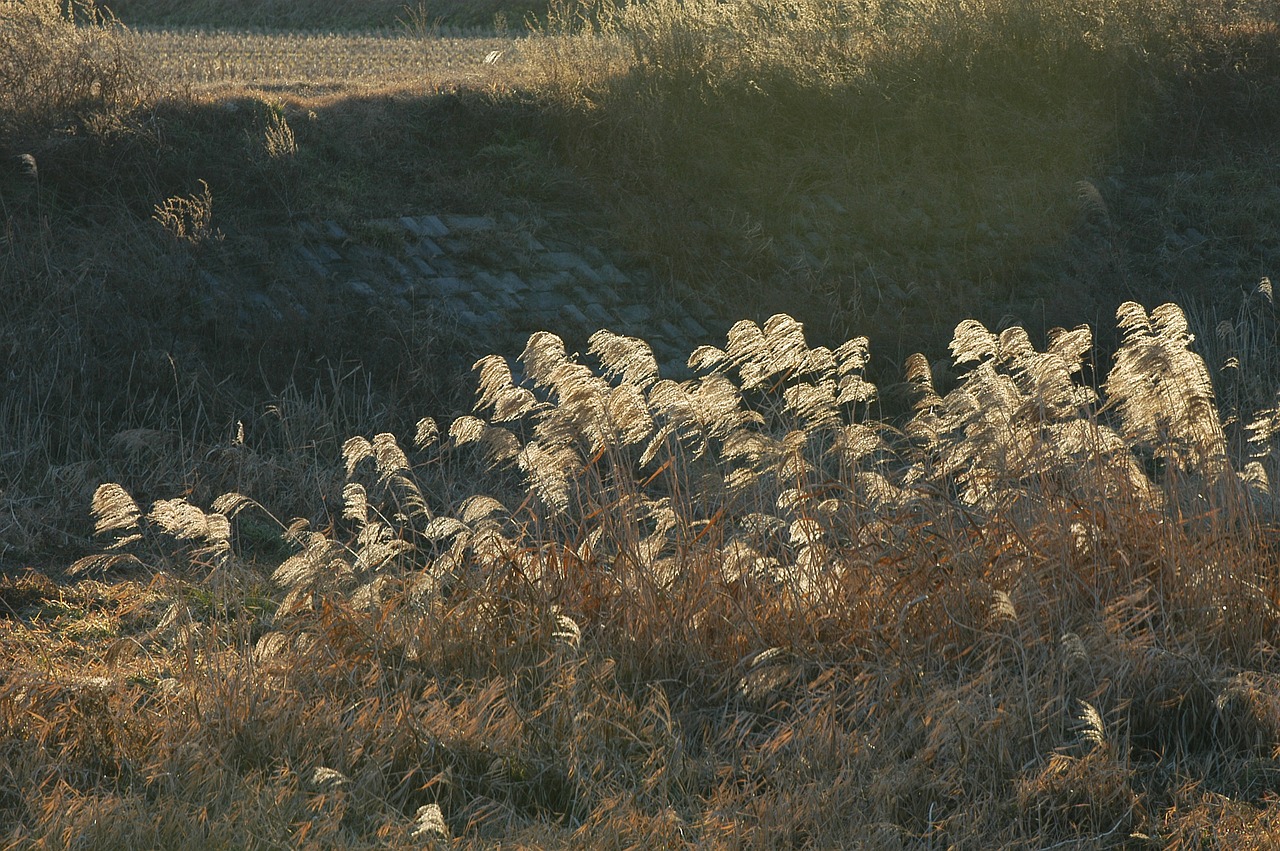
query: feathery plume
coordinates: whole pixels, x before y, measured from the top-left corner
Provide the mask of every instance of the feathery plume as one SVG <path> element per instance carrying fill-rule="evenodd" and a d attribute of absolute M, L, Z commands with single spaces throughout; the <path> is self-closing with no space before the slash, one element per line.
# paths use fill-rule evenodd
<path fill-rule="evenodd" d="M 626 383 L 645 389 L 657 380 L 659 373 L 657 361 L 647 343 L 638 338 L 620 335 L 607 330 L 599 330 L 589 338 L 589 351 L 599 358 L 607 375 L 622 378 Z"/>
<path fill-rule="evenodd" d="M 114 483 L 104 483 L 95 490 L 92 502 L 92 512 L 96 517 L 95 534 L 102 535 L 108 532 L 127 532 L 126 541 L 136 540 L 141 537 L 138 533 L 138 523 L 141 517 L 141 511 L 133 499 L 123 487 Z"/>

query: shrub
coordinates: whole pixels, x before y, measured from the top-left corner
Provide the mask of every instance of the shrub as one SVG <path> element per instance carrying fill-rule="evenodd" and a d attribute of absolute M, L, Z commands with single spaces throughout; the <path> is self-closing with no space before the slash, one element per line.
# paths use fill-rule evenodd
<path fill-rule="evenodd" d="M 4 0 L 0 5 L 0 132 L 7 136 L 30 136 L 76 118 L 92 114 L 109 113 L 136 105 L 143 93 L 143 76 L 138 58 L 130 52 L 119 37 L 119 24 L 106 12 L 99 9 L 94 0 L 77 0 L 69 6 L 54 0 Z"/>

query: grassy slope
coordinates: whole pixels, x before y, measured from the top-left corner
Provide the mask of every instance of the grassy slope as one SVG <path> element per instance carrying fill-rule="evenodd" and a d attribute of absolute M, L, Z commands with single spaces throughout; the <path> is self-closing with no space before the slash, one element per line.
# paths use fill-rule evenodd
<path fill-rule="evenodd" d="M 463 844 L 711 847 L 1127 844 L 1268 847 L 1273 832 L 1277 706 L 1274 529 L 1195 475 L 1163 474 L 1149 440 L 1126 444 L 1172 501 L 1106 491 L 1110 464 L 996 470 L 1003 502 L 967 501 L 921 431 L 868 468 L 780 467 L 735 497 L 716 479 L 750 463 L 726 453 L 647 466 L 638 495 L 627 490 L 635 460 L 619 447 L 587 461 L 577 509 L 557 517 L 511 475 L 487 479 L 465 451 L 413 454 L 410 474 L 387 448 L 357 474 L 377 512 L 361 512 L 337 459 L 341 442 L 468 406 L 448 359 L 459 344 L 428 317 L 353 317 L 319 296 L 307 327 L 234 328 L 195 304 L 196 264 L 271 273 L 279 225 L 297 214 L 354 222 L 403 210 L 576 210 L 679 283 L 719 294 L 758 319 L 783 308 L 809 321 L 812 340 L 870 331 L 886 397 L 909 351 L 928 351 L 945 394 L 957 371 L 941 354 L 955 323 L 969 316 L 1033 331 L 1091 320 L 1108 350 L 1119 346 L 1110 314 L 1124 297 L 1153 304 L 1174 294 L 1192 310 L 1211 366 L 1231 354 L 1241 367 L 1214 374 L 1223 415 L 1270 401 L 1275 327 L 1271 305 L 1241 298 L 1273 263 L 1275 28 L 1214 29 L 1136 66 L 1124 42 L 1082 57 L 1033 39 L 1007 47 L 953 40 L 933 61 L 898 53 L 862 71 L 814 79 L 768 53 L 753 67 L 698 53 L 700 20 L 631 20 L 616 34 L 646 48 L 631 65 L 592 42 L 547 42 L 523 88 L 356 93 L 246 90 L 109 102 L 92 90 L 5 125 L 7 150 L 36 154 L 39 181 L 22 171 L 4 176 L 6 337 L 4 650 L 13 674 L 1 685 L 0 807 L 18 845 L 44 837 L 119 846 L 410 845 L 418 808 L 435 802 Z M 184 494 L 203 507 L 228 489 L 248 493 L 280 517 L 308 516 L 325 536 L 282 542 L 269 514 L 246 508 L 227 547 L 175 508 L 149 514 L 146 539 L 99 581 L 56 584 L 18 567 L 43 564 L 52 576 L 86 548 L 89 498 L 100 481 L 122 481 L 143 505 Z M 149 219 L 159 200 L 196 191 L 207 180 L 221 240 L 175 243 Z M 471 526 L 456 564 L 440 557 L 447 527 L 394 516 L 413 492 Z M 924 462 L 928 499 L 896 505 L 851 473 L 905 469 Z M 802 533 L 742 532 L 772 518 L 816 521 L 835 547 L 801 556 Z M 264 158 L 261 134 L 281 108 L 297 135 L 296 158 Z M 674 563 L 640 556 L 664 509 L 638 500 L 667 498 L 678 520 L 663 551 Z M 795 265 L 787 237 L 817 231 L 831 254 L 817 270 Z M 370 572 L 381 524 L 415 549 Z M 483 506 L 462 501 L 487 489 L 509 505 L 485 546 Z M 780 562 L 774 581 L 740 566 L 737 539 Z M 785 425 L 783 399 L 747 394 L 776 427 Z M 268 577 L 286 555 L 301 553 L 291 576 Z"/>

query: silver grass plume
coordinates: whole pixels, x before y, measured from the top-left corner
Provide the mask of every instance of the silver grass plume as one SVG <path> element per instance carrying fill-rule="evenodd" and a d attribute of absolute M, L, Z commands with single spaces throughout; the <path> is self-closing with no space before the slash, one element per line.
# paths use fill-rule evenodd
<path fill-rule="evenodd" d="M 965 484 L 963 496 L 971 504 L 984 504 L 1004 493 L 1015 496 L 1024 492 L 1028 481 L 1047 474 L 1074 487 L 1096 489 L 1101 482 L 1109 498 L 1123 492 L 1148 496 L 1148 485 L 1121 438 L 1092 417 L 1097 394 L 1076 382 L 1093 341 L 1088 328 L 1051 331 L 1046 352 L 1037 351 L 1022 328 L 1010 328 L 996 336 L 975 320 L 966 320 L 958 325 L 951 347 L 958 365 L 972 365 L 957 388 L 941 399 L 933 388 L 931 370 L 923 357 L 913 356 L 908 363 L 908 380 L 919 388 L 921 399 L 907 433 L 929 450 L 936 472 Z M 1099 465 L 1081 468 L 1082 459 L 1107 459 L 1105 476 L 1092 475 Z"/>
<path fill-rule="evenodd" d="M 727 582 L 733 582 L 753 575 L 761 557 L 757 550 L 745 541 L 735 538 L 727 542 L 720 550 L 718 561 L 722 577 Z"/>
<path fill-rule="evenodd" d="M 1280 434 L 1280 392 L 1278 392 L 1273 407 L 1265 409 L 1257 413 L 1252 421 L 1246 424 L 1247 440 L 1250 450 L 1250 457 L 1257 459 L 1267 457 L 1272 453 L 1274 448 L 1271 444 L 1276 436 Z"/>
<path fill-rule="evenodd" d="M 801 323 L 786 314 L 777 314 L 768 319 L 763 328 L 748 320 L 739 321 L 729 330 L 725 352 L 728 363 L 737 368 L 742 380 L 743 389 L 764 389 L 775 376 L 786 376 L 815 371 L 821 367 L 807 345 Z"/>
<path fill-rule="evenodd" d="M 229 550 L 230 524 L 226 517 L 216 512 L 209 514 L 181 499 L 155 501 L 148 515 L 148 520 L 165 532 L 180 540 L 204 540 L 211 551 L 221 553 Z"/>
<path fill-rule="evenodd" d="M 933 374 L 931 366 L 923 354 L 913 353 L 907 359 L 905 366 L 905 380 L 919 396 L 915 404 L 916 410 L 921 413 L 928 412 L 941 405 L 942 399 L 935 390 Z"/>
<path fill-rule="evenodd" d="M 855 403 L 866 404 L 875 400 L 878 393 L 877 387 L 859 374 L 848 374 L 840 377 L 838 381 L 838 391 L 836 403 L 841 406 Z"/>
<path fill-rule="evenodd" d="M 835 359 L 837 363 L 837 373 L 842 376 L 851 374 L 864 370 L 870 361 L 870 346 L 869 339 L 863 335 L 847 341 L 839 346 L 833 353 Z"/>
<path fill-rule="evenodd" d="M 763 542 L 771 540 L 782 541 L 783 532 L 789 528 L 789 524 L 781 518 L 773 515 L 760 512 L 750 512 L 739 517 L 739 526 L 745 533 Z"/>
<path fill-rule="evenodd" d="M 372 449 L 380 479 L 385 482 L 395 475 L 409 472 L 409 465 L 408 458 L 400 447 L 394 435 L 387 433 L 379 433 L 373 438 Z"/>
<path fill-rule="evenodd" d="M 740 493 L 756 485 L 761 477 L 777 469 L 780 463 L 784 449 L 782 442 L 767 433 L 745 428 L 730 433 L 724 440 L 721 452 L 723 459 L 731 469 L 725 481 L 731 493 Z"/>
<path fill-rule="evenodd" d="M 475 444 L 480 448 L 490 466 L 499 466 L 516 458 L 521 448 L 518 438 L 506 428 L 491 425 L 476 416 L 465 415 L 455 420 L 450 426 L 449 435 L 456 446 Z"/>
<path fill-rule="evenodd" d="M 359 527 L 363 527 L 369 520 L 369 506 L 366 491 L 363 485 L 353 482 L 348 482 L 344 487 L 342 492 L 344 505 L 342 514 L 343 518 L 355 522 Z"/>
<path fill-rule="evenodd" d="M 863 423 L 852 423 L 839 428 L 834 437 L 830 452 L 839 456 L 844 463 L 850 467 L 855 466 L 870 456 L 888 448 L 879 428 Z"/>
<path fill-rule="evenodd" d="M 889 511 L 895 512 L 919 503 L 920 496 L 917 492 L 902 487 L 890 480 L 885 474 L 875 471 L 859 471 L 852 475 L 853 490 L 857 495 L 860 504 L 879 514 Z"/>
<path fill-rule="evenodd" d="M 1092 331 L 1088 326 L 1082 325 L 1069 331 L 1053 328 L 1049 333 L 1047 352 L 1031 373 L 1035 383 L 1035 393 L 1068 410 L 1095 404 L 1098 398 L 1092 389 L 1075 384 L 1074 377 L 1082 372 L 1084 359 L 1092 349 L 1093 343 Z"/>
<path fill-rule="evenodd" d="M 425 449 L 435 444 L 439 438 L 439 429 L 435 420 L 430 417 L 426 417 L 419 420 L 416 426 L 414 442 L 419 449 Z"/>
<path fill-rule="evenodd" d="M 1017 622 L 1017 611 L 1008 592 L 996 589 L 992 593 L 992 598 L 988 608 L 987 616 L 988 624 L 992 626 L 998 626 L 1009 623 Z"/>
<path fill-rule="evenodd" d="M 359 464 L 366 459 L 374 456 L 373 446 L 367 439 L 361 436 L 354 436 L 345 441 L 342 448 L 342 452 L 345 463 L 347 478 L 351 478 Z"/>
<path fill-rule="evenodd" d="M 496 422 L 508 422 L 516 420 L 535 410 L 539 402 L 531 391 L 514 385 L 511 371 L 506 359 L 499 355 L 492 354 L 478 360 L 473 368 L 479 372 L 477 409 L 490 409 L 493 413 L 492 419 Z"/>
<path fill-rule="evenodd" d="M 422 534 L 427 540 L 438 543 L 451 540 L 460 535 L 469 534 L 470 530 L 468 524 L 456 518 L 448 516 L 440 516 L 431 520 L 423 529 Z"/>
<path fill-rule="evenodd" d="M 504 532 L 504 525 L 502 521 L 492 518 L 485 518 L 475 522 L 471 530 L 468 545 L 476 563 L 483 567 L 490 567 L 510 558 L 523 551 L 521 546 Z"/>
<path fill-rule="evenodd" d="M 825 534 L 821 524 L 814 517 L 802 517 L 792 522 L 788 529 L 788 536 L 791 543 L 797 545 L 811 545 L 821 540 Z"/>
<path fill-rule="evenodd" d="M 462 446 L 477 442 L 481 439 L 488 425 L 483 419 L 469 415 L 463 415 L 454 420 L 449 429 L 449 435 L 456 446 Z"/>
<path fill-rule="evenodd" d="M 1060 637 L 1059 646 L 1063 667 L 1070 671 L 1083 667 L 1089 660 L 1089 654 L 1081 637 L 1076 632 L 1066 632 Z"/>
<path fill-rule="evenodd" d="M 92 503 L 92 511 L 96 518 L 95 534 L 103 535 L 109 532 L 125 533 L 111 545 L 112 550 L 141 538 L 139 527 L 141 512 L 135 501 L 118 483 L 104 483 L 95 490 Z"/>
<path fill-rule="evenodd" d="M 288 590 L 304 589 L 323 579 L 348 574 L 351 568 L 345 557 L 347 552 L 345 547 L 323 534 L 299 530 L 295 537 L 303 546 L 303 550 L 287 559 L 271 574 L 273 582 Z"/>
<path fill-rule="evenodd" d="M 804 506 L 809 500 L 808 494 L 797 488 L 792 487 L 781 490 L 776 497 L 775 504 L 778 511 L 786 515 L 794 515 L 804 510 Z"/>
<path fill-rule="evenodd" d="M 953 338 L 949 346 L 955 364 L 959 366 L 982 363 L 994 358 L 998 350 L 999 339 L 980 322 L 973 319 L 966 319 L 958 324 L 953 334 Z"/>
<path fill-rule="evenodd" d="M 759 386 L 763 379 L 762 371 L 756 363 L 768 357 L 768 346 L 763 331 L 755 322 L 748 320 L 740 320 L 731 327 L 727 335 L 727 343 L 724 351 L 726 363 L 739 369 L 744 389 L 753 389 Z"/>
<path fill-rule="evenodd" d="M 606 375 L 621 379 L 625 382 L 642 389 L 649 387 L 659 378 L 658 364 L 651 349 L 646 342 L 638 338 L 620 335 L 607 330 L 599 330 L 589 338 L 589 351 L 600 359 Z"/>
<path fill-rule="evenodd" d="M 1161 305 L 1149 314 L 1140 305 L 1128 301 L 1116 311 L 1124 339 L 1104 386 L 1109 400 L 1117 406 L 1126 435 L 1185 470 L 1213 477 L 1226 470 L 1226 445 L 1213 394 L 1209 372 L 1202 359 L 1188 348 L 1193 340 L 1183 311 L 1174 304 Z"/>
<path fill-rule="evenodd" d="M 528 478 L 533 489 L 548 507 L 558 514 L 568 508 L 570 500 L 570 472 L 575 470 L 581 463 L 579 456 L 573 449 L 565 445 L 548 447 L 539 442 L 530 442 L 517 454 L 517 462 Z"/>
<path fill-rule="evenodd" d="M 822 367 L 814 364 L 814 353 L 810 351 L 804 335 L 802 324 L 787 314 L 777 314 L 767 319 L 764 328 L 765 339 L 768 345 L 770 358 L 768 363 L 762 363 L 762 367 L 771 368 L 776 372 L 781 371 L 813 372 Z"/>
<path fill-rule="evenodd" d="M 398 517 L 431 519 L 433 514 L 419 486 L 411 474 L 411 470 L 407 457 L 392 434 L 384 433 L 374 437 L 374 449 L 380 472 L 380 481 L 395 493 L 399 509 Z"/>
<path fill-rule="evenodd" d="M 577 621 L 562 613 L 556 613 L 554 620 L 554 628 L 552 632 L 552 638 L 554 642 L 569 650 L 577 650 L 581 643 L 582 635 L 581 628 Z"/>
<path fill-rule="evenodd" d="M 1109 206 L 1094 182 L 1086 179 L 1077 182 L 1075 186 L 1079 203 L 1082 211 L 1087 216 L 1102 225 L 1108 230 L 1115 230 Z"/>
<path fill-rule="evenodd" d="M 1090 749 L 1100 747 L 1106 744 L 1106 732 L 1104 723 L 1101 715 L 1093 705 L 1083 700 L 1077 700 L 1076 710 L 1071 719 L 1069 728 L 1076 736 L 1078 741 Z"/>
<path fill-rule="evenodd" d="M 351 784 L 350 778 L 338 771 L 327 767 L 319 766 L 312 773 L 309 779 L 309 787 L 315 791 L 330 794 L 348 789 Z"/>
<path fill-rule="evenodd" d="M 837 426 L 841 420 L 837 402 L 836 384 L 834 380 L 827 378 L 819 381 L 797 383 L 785 388 L 783 392 L 784 408 L 798 420 L 803 430 L 807 432 L 817 429 L 828 429 Z"/>
<path fill-rule="evenodd" d="M 561 338 L 551 332 L 539 331 L 529 337 L 520 358 L 530 379 L 536 386 L 547 387 L 551 386 L 555 372 L 567 359 L 566 349 Z"/>
<path fill-rule="evenodd" d="M 659 381 L 649 390 L 648 403 L 658 427 L 643 455 L 641 463 L 648 464 L 668 439 L 673 436 L 689 448 L 695 458 L 701 457 L 708 449 L 712 439 L 725 439 L 736 430 L 749 423 L 763 424 L 763 419 L 756 413 L 744 411 L 740 392 L 734 383 L 724 375 L 717 373 L 688 382 Z"/>
<path fill-rule="evenodd" d="M 727 362 L 727 354 L 722 350 L 713 346 L 703 345 L 696 348 L 691 354 L 687 361 L 687 367 L 696 372 L 715 369 L 721 366 Z"/>
<path fill-rule="evenodd" d="M 137 557 L 128 553 L 108 552 L 92 554 L 81 558 L 72 563 L 67 570 L 68 574 L 75 577 L 91 574 L 98 574 L 105 573 L 118 567 L 129 566 L 142 566 L 142 561 Z"/>
<path fill-rule="evenodd" d="M 445 820 L 439 804 L 429 804 L 419 807 L 415 815 L 414 825 L 410 832 L 410 839 L 421 842 L 448 842 L 453 838 Z"/>
<path fill-rule="evenodd" d="M 372 522 L 364 526 L 357 536 L 355 559 L 352 568 L 357 573 L 363 573 L 379 571 L 400 555 L 413 549 L 412 545 L 406 541 L 397 539 L 395 530 L 385 524 L 378 522 Z"/>
<path fill-rule="evenodd" d="M 244 508 L 253 507 L 265 511 L 262 505 L 250 498 L 241 494 L 233 492 L 228 492 L 216 498 L 211 507 L 216 512 L 230 519 L 234 519 Z"/>
<path fill-rule="evenodd" d="M 814 467 L 809 461 L 806 451 L 811 436 L 803 430 L 794 429 L 785 434 L 779 445 L 778 463 L 774 471 L 781 481 L 795 481 L 807 479 L 814 471 Z"/>
<path fill-rule="evenodd" d="M 462 521 L 468 524 L 474 524 L 491 517 L 496 514 L 508 514 L 506 507 L 499 501 L 489 496 L 477 494 L 469 497 L 462 503 L 459 513 Z"/>
<path fill-rule="evenodd" d="M 614 388 L 608 394 L 604 401 L 600 424 L 597 430 L 603 445 L 626 446 L 640 444 L 653 434 L 654 425 L 647 401 L 637 386 L 627 383 Z"/>

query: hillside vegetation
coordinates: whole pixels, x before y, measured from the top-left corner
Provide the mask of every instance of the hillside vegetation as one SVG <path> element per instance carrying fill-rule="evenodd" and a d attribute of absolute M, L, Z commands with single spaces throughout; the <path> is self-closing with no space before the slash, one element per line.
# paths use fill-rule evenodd
<path fill-rule="evenodd" d="M 311 78 L 182 80 L 89 6 L 74 27 L 53 3 L 0 4 L 0 109 L 4 390 L 0 398 L 0 846 L 35 847 L 1271 848 L 1280 829 L 1280 564 L 1276 317 L 1269 273 L 1279 241 L 1274 138 L 1280 46 L 1271 5 L 1166 2 L 678 3 L 552 5 L 489 77 L 350 82 L 317 66 Z M 691 380 L 661 376 L 646 342 L 602 329 L 579 353 L 550 331 L 534 334 L 518 360 L 471 349 L 440 314 L 356 314 L 317 291 L 307 325 L 211 318 L 199 299 L 202 268 L 290 272 L 276 257 L 292 223 L 311 217 L 357 222 L 416 209 L 572 211 L 582 233 L 607 232 L 681 298 L 688 288 L 742 314 L 725 339 L 690 352 Z"/>

